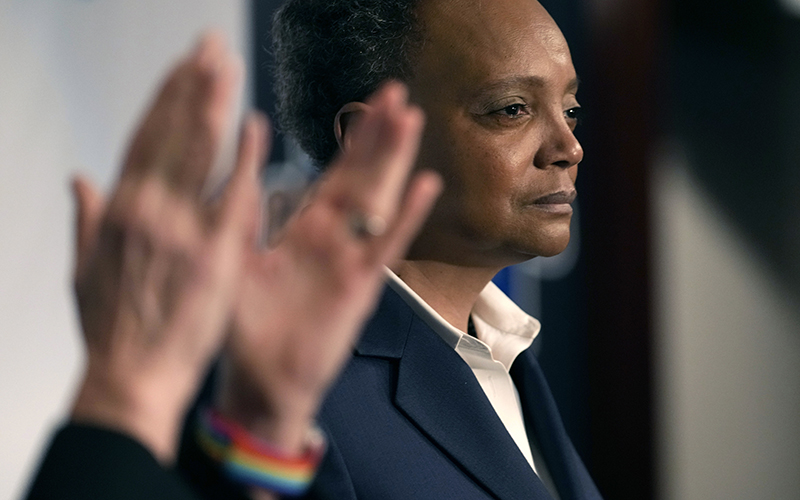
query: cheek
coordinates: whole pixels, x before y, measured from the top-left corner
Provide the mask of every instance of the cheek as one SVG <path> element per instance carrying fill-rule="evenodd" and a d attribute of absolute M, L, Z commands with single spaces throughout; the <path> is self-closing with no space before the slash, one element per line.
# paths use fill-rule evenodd
<path fill-rule="evenodd" d="M 511 134 L 500 135 L 489 133 L 462 123 L 455 124 L 451 123 L 429 123 L 419 156 L 419 167 L 435 169 L 442 174 L 446 184 L 445 190 L 437 205 L 436 219 L 472 239 L 492 238 L 495 233 L 505 231 L 513 221 L 526 178 L 533 166 L 533 153 L 522 145 L 532 142 Z"/>
<path fill-rule="evenodd" d="M 464 146 L 465 155 L 463 157 L 465 183 L 473 196 L 485 199 L 485 204 L 493 206 L 495 210 L 511 209 L 521 188 L 524 184 L 532 165 L 531 155 L 522 148 L 518 142 L 510 143 L 496 139 L 492 140 L 474 140 Z"/>
<path fill-rule="evenodd" d="M 520 162 L 516 153 L 511 149 L 506 150 L 485 148 L 474 152 L 466 161 L 471 161 L 471 169 L 466 173 L 469 177 L 468 182 L 471 193 L 474 197 L 483 199 L 486 205 L 491 206 L 493 210 L 509 210 L 516 197 L 517 186 L 521 185 L 524 178 L 524 168 L 520 168 Z"/>
<path fill-rule="evenodd" d="M 462 217 L 462 221 L 474 237 L 492 239 L 492 234 L 506 232 L 515 219 L 520 196 L 520 190 L 524 183 L 527 167 L 526 156 L 520 152 L 518 148 L 500 145 L 495 142 L 474 140 L 463 144 L 458 157 L 458 188 L 454 194 L 458 196 L 458 209 Z"/>

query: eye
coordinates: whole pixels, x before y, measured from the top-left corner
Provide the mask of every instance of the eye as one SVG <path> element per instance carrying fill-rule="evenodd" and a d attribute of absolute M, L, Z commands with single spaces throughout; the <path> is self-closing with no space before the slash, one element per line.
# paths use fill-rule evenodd
<path fill-rule="evenodd" d="M 523 104 L 513 104 L 505 107 L 502 111 L 509 116 L 517 116 L 522 113 L 524 106 Z"/>
<path fill-rule="evenodd" d="M 488 113 L 488 116 L 492 117 L 502 122 L 506 122 L 506 124 L 510 124 L 511 121 L 514 121 L 531 114 L 531 109 L 527 104 L 520 102 L 516 102 L 504 106 L 496 108 Z"/>
<path fill-rule="evenodd" d="M 521 103 L 516 103 L 507 106 L 495 112 L 495 113 L 514 118 L 528 113 L 527 106 Z"/>
<path fill-rule="evenodd" d="M 565 110 L 564 114 L 567 120 L 571 123 L 575 125 L 579 125 L 582 121 L 584 117 L 584 110 L 579 106 L 578 106 Z"/>

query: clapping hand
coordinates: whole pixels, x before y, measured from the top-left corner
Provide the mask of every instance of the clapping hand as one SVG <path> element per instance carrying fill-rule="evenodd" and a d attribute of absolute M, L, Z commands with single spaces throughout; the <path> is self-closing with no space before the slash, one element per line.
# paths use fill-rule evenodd
<path fill-rule="evenodd" d="M 396 83 L 386 84 L 370 101 L 351 132 L 346 149 L 327 170 L 310 201 L 289 223 L 276 248 L 252 252 L 245 257 L 243 283 L 235 308 L 233 330 L 226 355 L 218 409 L 248 427 L 251 431 L 289 451 L 297 451 L 327 389 L 351 351 L 363 323 L 373 309 L 385 277 L 384 267 L 404 253 L 442 188 L 438 175 L 426 171 L 411 176 L 423 123 L 422 111 L 408 104 L 405 87 Z"/>
<path fill-rule="evenodd" d="M 217 206 L 211 207 L 202 196 L 204 183 L 229 127 L 229 119 L 242 71 L 242 63 L 228 51 L 219 35 L 205 36 L 195 50 L 172 71 L 134 136 L 117 184 L 107 203 L 85 179 L 75 179 L 74 188 L 78 209 L 78 237 L 75 287 L 88 354 L 87 369 L 71 415 L 73 420 L 118 429 L 138 439 L 162 461 L 169 462 L 174 456 L 182 418 L 213 356 L 218 352 L 240 284 L 242 256 L 258 205 L 257 171 L 265 155 L 266 120 L 254 115 L 244 126 L 234 172 Z"/>

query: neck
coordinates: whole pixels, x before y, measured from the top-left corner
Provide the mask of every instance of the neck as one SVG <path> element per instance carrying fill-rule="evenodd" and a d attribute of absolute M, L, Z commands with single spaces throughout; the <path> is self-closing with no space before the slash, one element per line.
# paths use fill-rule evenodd
<path fill-rule="evenodd" d="M 435 261 L 413 260 L 402 260 L 391 266 L 392 271 L 413 290 L 432 308 L 453 326 L 467 333 L 469 317 L 478 296 L 499 269 L 478 267 L 474 268 L 467 268 Z"/>

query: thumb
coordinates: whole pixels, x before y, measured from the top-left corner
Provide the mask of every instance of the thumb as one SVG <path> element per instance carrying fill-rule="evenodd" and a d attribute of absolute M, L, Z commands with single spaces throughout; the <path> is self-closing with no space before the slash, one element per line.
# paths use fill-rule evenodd
<path fill-rule="evenodd" d="M 72 187 L 76 208 L 76 266 L 75 273 L 76 277 L 82 275 L 83 270 L 96 242 L 101 218 L 103 213 L 105 202 L 103 197 L 89 180 L 77 174 L 72 181 Z"/>

